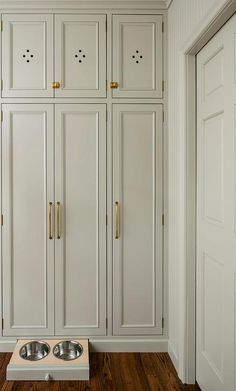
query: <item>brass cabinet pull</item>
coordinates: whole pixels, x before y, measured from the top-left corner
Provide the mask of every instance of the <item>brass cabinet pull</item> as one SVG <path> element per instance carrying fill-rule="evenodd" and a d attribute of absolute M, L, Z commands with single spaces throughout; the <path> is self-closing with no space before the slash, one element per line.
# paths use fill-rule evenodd
<path fill-rule="evenodd" d="M 119 216 L 119 202 L 115 202 L 115 239 L 119 239 L 120 234 L 120 230 L 119 225 L 120 225 Z"/>
<path fill-rule="evenodd" d="M 110 84 L 110 88 L 113 89 L 117 89 L 118 87 L 118 82 L 111 81 Z"/>
<path fill-rule="evenodd" d="M 60 239 L 61 237 L 61 206 L 60 202 L 57 202 L 57 239 Z"/>
<path fill-rule="evenodd" d="M 52 84 L 52 88 L 55 89 L 61 88 L 60 87 L 60 82 L 53 82 Z"/>
<path fill-rule="evenodd" d="M 48 227 L 49 235 L 49 239 L 50 239 L 54 238 L 52 236 L 52 202 L 49 202 L 48 209 Z"/>

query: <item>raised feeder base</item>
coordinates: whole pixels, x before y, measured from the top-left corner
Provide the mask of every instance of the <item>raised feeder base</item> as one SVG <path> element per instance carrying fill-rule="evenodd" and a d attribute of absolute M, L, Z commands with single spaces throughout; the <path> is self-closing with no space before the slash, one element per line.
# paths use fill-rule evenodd
<path fill-rule="evenodd" d="M 62 339 L 58 340 L 43 340 L 40 342 L 44 342 L 50 347 L 49 353 L 42 359 L 31 361 L 20 356 L 20 352 L 23 346 L 31 342 L 30 340 L 18 340 L 11 359 L 7 369 L 6 376 L 7 380 L 19 380 L 28 381 L 26 380 L 34 381 L 43 380 L 47 381 L 60 380 L 67 381 L 74 380 L 89 380 L 89 358 L 88 339 L 73 339 L 73 342 L 79 343 L 82 347 L 82 353 L 80 356 L 70 360 L 65 360 L 57 357 L 52 353 L 56 345 L 63 341 Z M 73 347 L 73 343 L 68 345 Z M 69 339 L 65 339 L 67 342 Z"/>

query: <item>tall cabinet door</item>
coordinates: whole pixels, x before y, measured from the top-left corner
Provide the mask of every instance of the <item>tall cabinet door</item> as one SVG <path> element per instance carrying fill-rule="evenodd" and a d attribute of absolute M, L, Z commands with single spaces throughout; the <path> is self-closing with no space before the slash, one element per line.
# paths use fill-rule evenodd
<path fill-rule="evenodd" d="M 3 84 L 2 97 L 52 97 L 54 93 L 51 84 L 53 81 L 53 15 L 27 14 L 7 14 L 2 16 L 3 23 L 2 42 L 2 66 Z"/>
<path fill-rule="evenodd" d="M 118 104 L 114 105 L 113 126 L 114 131 L 113 140 L 113 148 L 114 160 L 113 167 L 114 185 L 113 189 L 114 201 L 114 214 L 113 218 L 114 226 L 113 258 L 114 262 L 113 270 L 114 274 L 113 285 L 114 289 L 113 318 L 113 335 L 156 334 L 162 334 L 162 105 L 150 104 Z"/>
<path fill-rule="evenodd" d="M 118 82 L 118 88 L 113 90 L 113 97 L 131 97 L 136 98 L 140 97 L 147 98 L 162 98 L 162 81 L 163 77 L 162 72 L 162 15 L 113 15 L 113 81 Z"/>
<path fill-rule="evenodd" d="M 20 336 L 53 335 L 54 329 L 54 241 L 49 238 L 49 212 L 53 213 L 48 204 L 54 200 L 53 187 L 53 106 L 44 104 L 3 104 L 2 144 L 2 200 L 3 222 L 2 232 L 3 274 L 3 311 L 4 323 L 3 336 Z"/>
<path fill-rule="evenodd" d="M 105 335 L 106 331 L 106 201 L 106 104 L 57 104 L 56 109 L 56 240 L 55 248 L 56 288 L 55 292 L 56 308 L 56 334 L 65 335 Z"/>
<path fill-rule="evenodd" d="M 55 77 L 56 81 L 60 82 L 60 88 L 56 90 L 56 96 L 65 97 L 106 97 L 106 15 L 66 15 L 56 15 L 55 20 Z"/>

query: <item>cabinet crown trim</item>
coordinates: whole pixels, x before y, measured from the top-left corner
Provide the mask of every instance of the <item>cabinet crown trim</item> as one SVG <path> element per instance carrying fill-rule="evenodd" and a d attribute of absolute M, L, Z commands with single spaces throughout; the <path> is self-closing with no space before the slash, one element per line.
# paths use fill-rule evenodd
<path fill-rule="evenodd" d="M 160 9 L 160 10 L 168 8 L 168 4 L 166 0 L 145 0 L 147 1 L 139 0 L 0 0 L 0 6 L 1 10 L 20 9 L 68 9 L 132 9 Z"/>

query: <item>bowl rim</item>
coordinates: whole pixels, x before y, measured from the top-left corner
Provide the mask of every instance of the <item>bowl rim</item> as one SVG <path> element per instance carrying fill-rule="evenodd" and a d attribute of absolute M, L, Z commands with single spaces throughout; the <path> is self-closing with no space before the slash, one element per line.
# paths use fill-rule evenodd
<path fill-rule="evenodd" d="M 42 340 L 30 340 L 27 342 L 22 346 L 21 347 L 19 351 L 19 355 L 22 359 L 30 361 L 38 361 L 47 357 L 49 354 L 51 350 L 51 349 L 50 345 L 46 342 Z M 38 360 L 31 360 L 28 358 L 27 358 L 28 356 L 27 355 L 24 359 L 24 357 L 22 357 L 21 353 L 23 349 L 24 348 L 28 345 L 32 344 L 33 343 L 37 343 L 42 345 L 46 345 L 46 346 L 48 349 L 48 351 L 46 351 L 46 355 L 42 357 L 37 359 Z"/>
<path fill-rule="evenodd" d="M 80 358 L 83 353 L 83 345 L 79 342 L 75 340 L 64 339 L 66 340 L 62 340 L 56 343 L 53 347 L 52 352 L 55 358 L 56 358 L 66 361 L 70 361 Z M 71 358 L 68 360 L 63 359 L 62 357 L 55 354 L 54 351 L 56 347 L 60 344 L 64 343 L 67 342 L 68 342 L 79 346 L 80 350 L 80 354 L 77 357 Z"/>

